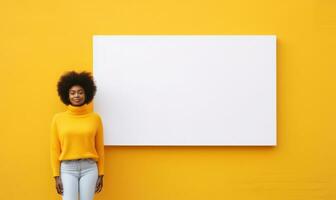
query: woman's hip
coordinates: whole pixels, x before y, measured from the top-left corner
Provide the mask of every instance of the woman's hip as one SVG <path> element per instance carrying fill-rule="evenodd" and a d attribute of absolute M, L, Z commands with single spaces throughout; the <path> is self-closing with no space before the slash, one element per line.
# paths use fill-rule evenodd
<path fill-rule="evenodd" d="M 78 159 L 66 160 L 62 160 L 60 165 L 61 173 L 75 173 L 92 171 L 97 170 L 97 163 L 94 159 L 90 158 L 86 158 L 82 159 Z"/>

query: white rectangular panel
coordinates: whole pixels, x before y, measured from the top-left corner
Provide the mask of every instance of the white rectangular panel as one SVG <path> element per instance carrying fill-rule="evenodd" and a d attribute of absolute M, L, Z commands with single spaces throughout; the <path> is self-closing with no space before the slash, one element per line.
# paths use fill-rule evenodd
<path fill-rule="evenodd" d="M 139 145 L 186 146 L 214 146 L 237 145 L 241 146 L 256 145 L 276 145 L 276 35 L 242 35 L 238 36 L 228 35 L 95 35 L 93 39 L 93 73 L 97 86 L 97 91 L 94 101 L 94 110 L 101 115 L 104 123 L 105 145 Z"/>

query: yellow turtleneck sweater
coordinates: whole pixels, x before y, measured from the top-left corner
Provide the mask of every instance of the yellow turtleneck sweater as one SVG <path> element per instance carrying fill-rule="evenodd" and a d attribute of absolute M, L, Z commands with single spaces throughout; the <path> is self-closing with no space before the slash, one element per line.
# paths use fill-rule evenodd
<path fill-rule="evenodd" d="M 67 160 L 85 158 L 92 158 L 97 161 L 98 171 L 98 175 L 104 175 L 104 145 L 103 126 L 101 118 L 98 113 L 89 111 L 87 103 L 81 106 L 74 106 L 69 104 L 66 111 L 64 112 L 57 113 L 53 116 L 51 124 L 50 150 L 52 171 L 53 177 L 60 176 L 60 160 Z"/>

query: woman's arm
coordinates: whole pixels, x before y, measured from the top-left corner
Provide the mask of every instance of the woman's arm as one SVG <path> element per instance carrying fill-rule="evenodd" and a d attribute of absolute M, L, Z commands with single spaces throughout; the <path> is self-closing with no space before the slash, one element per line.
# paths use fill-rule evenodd
<path fill-rule="evenodd" d="M 50 142 L 50 148 L 51 164 L 53 177 L 60 176 L 60 163 L 59 158 L 61 151 L 61 149 L 57 131 L 56 117 L 57 115 L 55 114 L 52 119 L 51 125 Z"/>
<path fill-rule="evenodd" d="M 103 176 L 104 174 L 104 136 L 103 125 L 101 117 L 97 114 L 98 118 L 98 124 L 97 133 L 95 138 L 95 142 L 96 148 L 99 158 L 97 163 L 98 165 L 98 174 L 99 176 Z"/>

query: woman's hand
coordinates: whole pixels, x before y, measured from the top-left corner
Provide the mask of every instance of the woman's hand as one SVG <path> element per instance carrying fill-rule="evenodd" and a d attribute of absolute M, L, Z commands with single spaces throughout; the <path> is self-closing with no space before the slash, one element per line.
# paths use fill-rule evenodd
<path fill-rule="evenodd" d="M 56 189 L 58 194 L 63 195 L 63 186 L 60 176 L 56 176 L 55 178 L 56 184 Z"/>
<path fill-rule="evenodd" d="M 100 175 L 98 178 L 96 185 L 96 189 L 95 192 L 97 193 L 98 191 L 98 194 L 101 190 L 103 186 L 103 175 Z"/>

